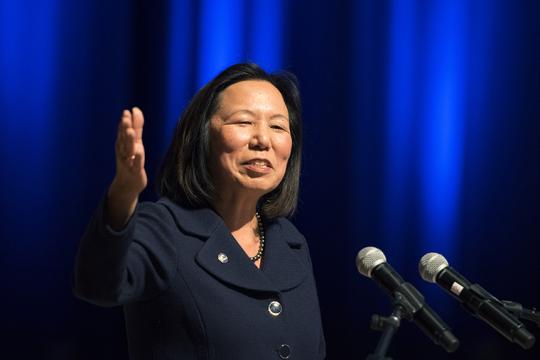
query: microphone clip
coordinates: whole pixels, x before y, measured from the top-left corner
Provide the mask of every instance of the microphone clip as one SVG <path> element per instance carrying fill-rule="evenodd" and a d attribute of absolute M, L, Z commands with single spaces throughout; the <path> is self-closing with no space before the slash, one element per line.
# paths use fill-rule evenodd
<path fill-rule="evenodd" d="M 477 284 L 472 284 L 466 293 L 464 293 L 462 305 L 466 309 L 474 316 L 484 321 L 509 341 L 516 343 L 524 349 L 529 349 L 535 344 L 535 337 L 531 334 L 523 323 L 518 318 L 524 318 L 535 322 L 540 320 L 540 318 L 535 310 L 531 311 L 523 308 L 520 304 L 506 301 L 499 300 Z"/>
<path fill-rule="evenodd" d="M 524 307 L 520 304 L 516 302 L 510 301 L 505 301 L 501 301 L 501 302 L 505 309 L 511 313 L 515 316 L 521 319 L 527 320 L 535 323 L 540 328 L 540 314 L 536 308 L 528 309 Z"/>

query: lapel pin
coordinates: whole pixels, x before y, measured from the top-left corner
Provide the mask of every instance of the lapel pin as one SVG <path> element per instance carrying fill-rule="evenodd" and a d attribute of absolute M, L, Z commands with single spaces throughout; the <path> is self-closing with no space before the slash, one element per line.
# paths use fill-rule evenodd
<path fill-rule="evenodd" d="M 220 262 L 223 263 L 227 263 L 228 261 L 228 257 L 227 255 L 223 253 L 219 253 L 217 257 Z"/>

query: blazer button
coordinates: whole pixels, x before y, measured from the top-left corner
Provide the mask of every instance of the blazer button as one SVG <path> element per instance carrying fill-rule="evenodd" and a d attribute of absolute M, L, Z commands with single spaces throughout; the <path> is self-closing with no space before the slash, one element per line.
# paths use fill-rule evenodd
<path fill-rule="evenodd" d="M 268 309 L 269 313 L 273 316 L 278 316 L 281 314 L 282 310 L 282 305 L 277 301 L 273 301 L 269 303 Z"/>
<path fill-rule="evenodd" d="M 291 354 L 291 350 L 289 345 L 287 344 L 282 344 L 278 349 L 278 353 L 281 359 L 289 359 Z"/>

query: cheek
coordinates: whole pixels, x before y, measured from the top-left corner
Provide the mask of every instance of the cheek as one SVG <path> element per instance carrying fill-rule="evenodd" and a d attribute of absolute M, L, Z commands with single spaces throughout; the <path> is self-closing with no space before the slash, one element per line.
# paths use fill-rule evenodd
<path fill-rule="evenodd" d="M 285 136 L 287 137 L 282 137 L 278 139 L 277 140 L 274 144 L 277 157 L 282 160 L 288 160 L 291 154 L 292 150 L 292 140 L 290 136 Z"/>
<path fill-rule="evenodd" d="M 247 134 L 243 131 L 238 131 L 238 129 L 229 129 L 223 128 L 213 134 L 212 155 L 214 165 L 214 169 L 219 170 L 213 174 L 218 176 L 226 173 L 235 172 L 236 166 L 239 159 L 239 155 L 249 142 L 249 134 Z"/>
<path fill-rule="evenodd" d="M 219 133 L 219 140 L 220 148 L 221 152 L 230 153 L 241 150 L 249 143 L 250 138 L 250 134 L 245 131 L 238 131 L 238 129 L 223 129 L 221 133 Z"/>

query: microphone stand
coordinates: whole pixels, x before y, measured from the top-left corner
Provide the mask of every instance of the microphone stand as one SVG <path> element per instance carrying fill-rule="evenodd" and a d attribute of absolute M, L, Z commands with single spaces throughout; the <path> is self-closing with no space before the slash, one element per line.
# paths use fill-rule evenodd
<path fill-rule="evenodd" d="M 371 329 L 383 332 L 373 354 L 368 355 L 367 360 L 392 360 L 391 357 L 385 357 L 393 337 L 400 325 L 402 313 L 402 306 L 398 304 L 394 304 L 394 309 L 391 315 L 387 317 L 383 317 L 376 314 L 372 315 L 371 322 Z"/>
<path fill-rule="evenodd" d="M 408 290 L 407 285 L 403 294 L 399 291 L 395 291 L 393 295 L 394 300 L 393 305 L 394 309 L 391 315 L 387 317 L 383 317 L 376 314 L 372 315 L 371 322 L 371 329 L 382 332 L 381 336 L 374 352 L 374 353 L 368 355 L 366 360 L 392 360 L 392 358 L 385 356 L 391 343 L 393 337 L 399 328 L 402 318 L 412 319 L 413 314 L 419 309 L 419 300 L 414 293 L 412 297 Z"/>

